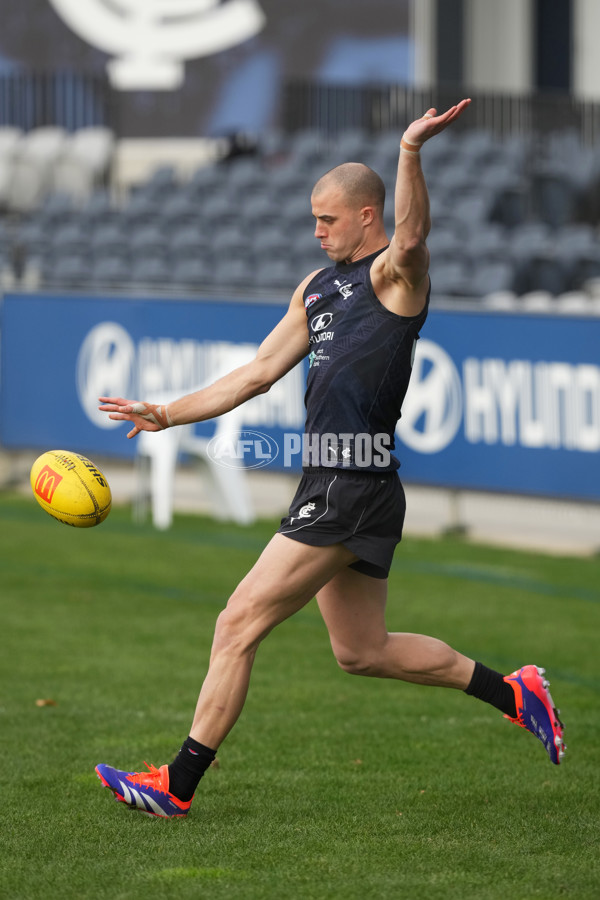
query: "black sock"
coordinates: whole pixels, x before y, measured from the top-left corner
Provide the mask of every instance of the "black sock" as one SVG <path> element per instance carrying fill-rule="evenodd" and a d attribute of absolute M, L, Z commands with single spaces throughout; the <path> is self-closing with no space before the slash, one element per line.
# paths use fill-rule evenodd
<path fill-rule="evenodd" d="M 472 678 L 465 692 L 492 705 L 514 719 L 517 715 L 514 692 L 512 687 L 504 681 L 504 676 L 476 661 Z"/>
<path fill-rule="evenodd" d="M 169 791 L 179 799 L 185 802 L 191 800 L 199 782 L 206 770 L 217 756 L 215 751 L 188 737 L 184 742 L 176 758 L 168 767 L 169 773 Z"/>

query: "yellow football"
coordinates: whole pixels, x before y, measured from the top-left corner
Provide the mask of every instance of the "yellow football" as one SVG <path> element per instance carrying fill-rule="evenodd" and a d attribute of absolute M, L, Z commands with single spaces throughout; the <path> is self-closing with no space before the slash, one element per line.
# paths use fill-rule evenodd
<path fill-rule="evenodd" d="M 50 515 L 62 523 L 78 527 L 90 527 L 100 524 L 109 514 L 111 507 L 111 492 L 106 478 L 94 463 L 80 454 L 62 450 L 52 450 L 44 453 L 36 459 L 31 469 L 30 480 L 34 496 L 42 508 Z"/>

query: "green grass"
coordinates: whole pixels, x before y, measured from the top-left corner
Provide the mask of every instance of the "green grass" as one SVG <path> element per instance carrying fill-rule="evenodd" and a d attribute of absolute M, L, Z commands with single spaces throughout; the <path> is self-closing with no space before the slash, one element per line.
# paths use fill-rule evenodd
<path fill-rule="evenodd" d="M 597 559 L 558 558 L 473 546 L 457 540 L 406 541 L 397 553 L 390 582 L 389 624 L 392 629 L 431 633 L 504 672 L 530 661 L 546 666 L 566 721 L 569 750 L 564 766 L 552 767 L 539 743 L 487 706 L 458 692 L 350 677 L 336 667 L 315 603 L 278 628 L 260 648 L 243 717 L 219 752 L 219 768 L 208 770 L 187 820 L 148 819 L 115 803 L 93 773 L 98 761 L 130 769 L 170 761 L 186 734 L 208 656 L 214 620 L 232 588 L 257 557 L 276 524 L 266 521 L 246 530 L 194 517 L 178 517 L 168 534 L 131 524 L 129 511 L 116 509 L 100 528 L 79 531 L 53 522 L 32 500 L 1 494 L 0 499 L 0 715 L 2 839 L 0 898 L 209 898 L 213 900 L 388 900 L 545 900 L 597 898 L 600 894 L 599 688 L 600 564 Z M 54 700 L 55 706 L 36 706 L 37 699 Z"/>

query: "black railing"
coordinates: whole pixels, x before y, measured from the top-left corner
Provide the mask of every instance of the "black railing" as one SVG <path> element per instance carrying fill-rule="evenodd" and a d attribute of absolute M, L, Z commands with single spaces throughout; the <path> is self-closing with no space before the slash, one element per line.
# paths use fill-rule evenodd
<path fill-rule="evenodd" d="M 318 128 L 333 135 L 349 128 L 361 128 L 371 132 L 389 129 L 400 130 L 430 107 L 445 109 L 467 94 L 464 86 L 444 85 L 426 89 L 418 89 L 403 85 L 387 85 L 364 87 L 330 86 L 304 82 L 292 82 L 285 87 L 283 109 L 283 127 L 291 132 L 306 128 Z M 486 128 L 501 136 L 571 130 L 578 134 L 583 144 L 589 146 L 600 140 L 600 104 L 580 100 L 561 94 L 514 95 L 470 92 L 473 102 L 468 115 L 454 124 L 456 129 Z"/>
<path fill-rule="evenodd" d="M 72 131 L 88 126 L 114 126 L 112 92 L 105 75 L 66 72 L 44 73 L 21 72 L 0 76 L 0 126 L 15 126 L 27 131 L 40 126 L 57 125 Z"/>
<path fill-rule="evenodd" d="M 306 128 L 317 128 L 332 136 L 350 128 L 360 128 L 372 132 L 391 129 L 400 130 L 430 106 L 446 109 L 466 93 L 464 86 L 442 85 L 424 89 L 395 84 L 354 87 L 325 85 L 307 82 L 290 82 L 284 86 L 280 126 L 291 132 Z M 109 126 L 119 135 L 119 122 L 126 121 L 130 113 L 130 97 L 112 89 L 104 73 L 60 72 L 50 73 L 20 72 L 0 76 L 0 126 L 13 125 L 26 130 L 45 125 L 59 125 L 70 131 L 92 125 Z M 579 100 L 564 94 L 547 94 L 517 95 L 471 92 L 473 103 L 468 115 L 455 124 L 454 129 L 486 128 L 501 136 L 571 130 L 580 136 L 582 144 L 590 146 L 600 141 L 600 103 Z M 155 122 L 156 133 L 161 134 L 166 123 Z"/>

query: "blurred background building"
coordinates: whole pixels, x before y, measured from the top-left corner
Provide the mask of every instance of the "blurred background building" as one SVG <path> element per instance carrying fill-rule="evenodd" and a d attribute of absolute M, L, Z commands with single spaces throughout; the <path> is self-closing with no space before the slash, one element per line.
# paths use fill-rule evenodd
<path fill-rule="evenodd" d="M 467 354 L 440 338 L 462 383 L 461 420 L 445 445 L 432 452 L 421 439 L 434 417 L 414 408 L 400 437 L 414 483 L 599 502 L 597 455 L 600 448 L 600 371 L 595 350 L 600 316 L 600 153 L 600 59 L 593 40 L 600 30 L 600 8 L 596 0 L 349 0 L 155 0 L 0 0 L 0 288 L 3 292 L 2 443 L 6 449 L 46 446 L 56 436 L 51 429 L 28 433 L 13 397 L 35 392 L 35 365 L 23 378 L 21 345 L 18 298 L 46 298 L 45 313 L 73 301 L 84 321 L 63 377 L 79 384 L 73 398 L 81 407 L 82 348 L 114 300 L 197 301 L 284 302 L 301 277 L 325 261 L 311 230 L 310 185 L 330 167 L 350 158 L 367 162 L 393 187 L 400 135 L 406 124 L 433 104 L 442 110 L 467 94 L 474 100 L 466 116 L 422 151 L 431 197 L 433 307 L 480 343 L 477 315 L 500 316 L 504 345 L 486 350 L 476 384 L 493 392 L 469 406 Z M 87 430 L 65 432 L 82 450 L 112 452 L 98 423 L 83 409 Z M 123 386 L 187 390 L 205 375 L 196 367 L 187 382 L 160 375 L 153 372 Z M 544 424 L 537 438 L 522 439 L 526 403 Z M 508 346 L 532 315 L 531 352 Z M 447 386 L 439 418 L 452 419 L 452 389 Z M 477 478 L 468 480 L 473 466 L 465 446 L 477 445 Z M 421 365 L 423 384 L 438 358 L 433 354 Z M 132 341 L 141 363 L 144 329 Z M 165 341 L 185 338 L 160 326 Z M 445 468 L 439 463 L 462 434 Z M 563 475 L 575 468 L 581 475 L 577 483 Z M 486 363 L 501 358 L 500 376 Z M 393 228 L 393 209 L 387 205 L 387 225 Z M 111 306 L 112 319 L 127 327 Z"/>

